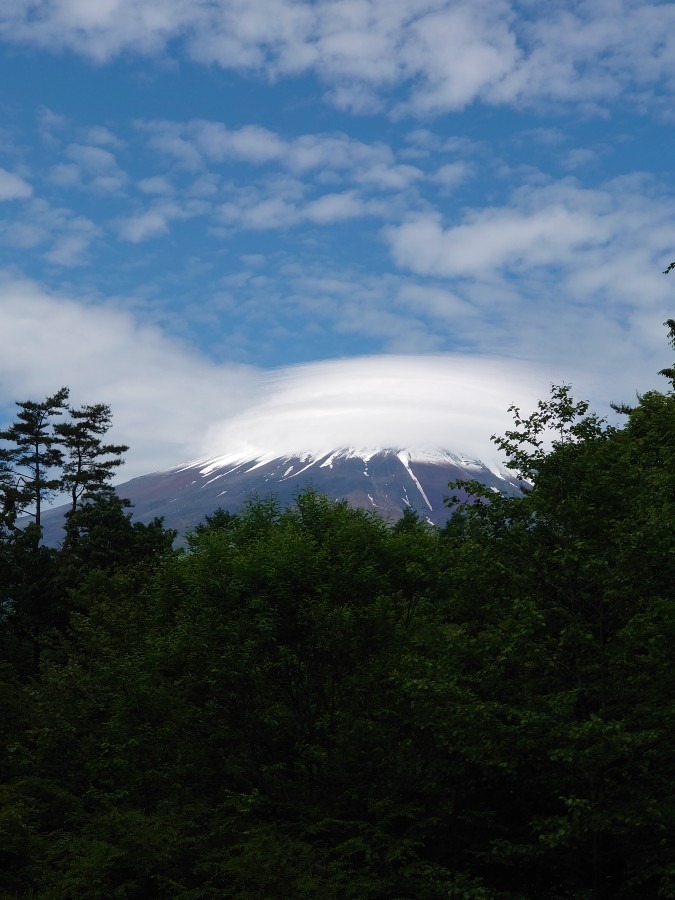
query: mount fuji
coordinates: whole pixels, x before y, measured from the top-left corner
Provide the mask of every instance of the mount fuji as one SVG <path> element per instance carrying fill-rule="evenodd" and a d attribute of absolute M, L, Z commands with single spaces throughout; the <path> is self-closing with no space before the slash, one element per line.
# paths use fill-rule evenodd
<path fill-rule="evenodd" d="M 251 497 L 275 496 L 283 506 L 289 505 L 300 490 L 310 487 L 332 498 L 347 501 L 353 506 L 375 511 L 389 521 L 394 522 L 409 508 L 423 519 L 437 525 L 445 524 L 451 513 L 444 500 L 451 492 L 447 483 L 460 479 L 476 479 L 493 490 L 516 494 L 520 492 L 520 483 L 515 476 L 498 467 L 445 450 L 411 450 L 396 448 L 344 448 L 323 451 L 307 450 L 278 456 L 273 452 L 245 458 L 233 454 L 199 459 L 186 464 L 133 479 L 117 487 L 118 495 L 130 499 L 135 519 L 146 522 L 163 515 L 166 525 L 183 532 L 217 509 L 235 512 Z"/>
<path fill-rule="evenodd" d="M 282 508 L 292 504 L 297 493 L 310 487 L 325 495 L 374 512 L 393 523 L 408 509 L 435 525 L 443 525 L 452 513 L 444 501 L 451 493 L 448 482 L 474 479 L 495 490 L 518 496 L 522 483 L 506 468 L 489 434 L 502 434 L 512 423 L 513 398 L 526 408 L 536 404 L 537 378 L 532 368 L 509 360 L 500 363 L 479 357 L 438 355 L 427 357 L 388 356 L 305 364 L 269 374 L 261 382 L 260 393 L 237 413 L 223 418 L 214 408 L 210 418 L 186 445 L 203 455 L 186 463 L 135 477 L 116 487 L 118 495 L 131 501 L 134 519 L 145 523 L 160 515 L 168 526 L 183 533 L 219 508 L 234 513 L 250 498 L 276 496 Z M 46 541 L 59 542 L 63 510 L 53 509 L 44 514 Z M 47 535 L 47 519 L 53 515 L 57 536 Z"/>

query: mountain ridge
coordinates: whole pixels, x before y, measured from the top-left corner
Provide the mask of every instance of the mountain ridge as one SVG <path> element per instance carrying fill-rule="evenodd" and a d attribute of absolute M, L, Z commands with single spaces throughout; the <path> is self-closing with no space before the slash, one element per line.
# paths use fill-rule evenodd
<path fill-rule="evenodd" d="M 373 510 L 395 521 L 408 507 L 435 524 L 443 524 L 451 514 L 444 502 L 450 481 L 475 479 L 495 490 L 514 494 L 520 490 L 520 482 L 507 471 L 446 449 L 363 448 L 344 447 L 320 450 L 311 449 L 279 454 L 271 451 L 247 457 L 243 453 L 201 457 L 187 463 L 134 479 L 118 487 L 118 491 L 135 505 L 135 516 L 144 521 L 153 514 L 164 516 L 168 525 L 181 528 L 196 524 L 198 519 L 219 507 L 234 512 L 251 496 L 276 495 L 283 506 L 291 502 L 297 490 L 309 486 L 336 499 L 346 500 L 355 506 Z"/>
<path fill-rule="evenodd" d="M 521 483 L 514 475 L 501 467 L 447 449 L 342 447 L 329 449 L 305 449 L 292 453 L 258 452 L 248 457 L 241 452 L 202 456 L 189 462 L 137 477 L 116 486 L 117 495 L 130 501 L 133 519 L 146 523 L 161 515 L 166 526 L 183 534 L 219 508 L 235 514 L 251 498 L 274 496 L 282 508 L 291 505 L 300 490 L 311 488 L 333 499 L 346 501 L 352 506 L 376 512 L 389 522 L 396 522 L 408 508 L 431 524 L 442 526 L 453 513 L 444 501 L 450 493 L 449 482 L 475 479 L 492 490 L 513 495 L 520 493 Z M 59 544 L 65 507 L 56 507 L 44 513 L 44 538 L 48 544 Z"/>

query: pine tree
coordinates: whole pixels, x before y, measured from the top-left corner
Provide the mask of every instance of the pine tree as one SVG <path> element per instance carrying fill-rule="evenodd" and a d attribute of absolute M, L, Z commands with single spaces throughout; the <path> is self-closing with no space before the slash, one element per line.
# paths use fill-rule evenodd
<path fill-rule="evenodd" d="M 111 493 L 113 489 L 109 483 L 115 471 L 123 462 L 121 455 L 129 449 L 127 445 L 117 444 L 104 444 L 102 438 L 112 426 L 111 406 L 101 403 L 69 409 L 71 421 L 59 423 L 54 428 L 64 453 L 61 487 L 71 495 L 71 513 L 75 511 L 80 500 L 90 500 L 99 495 Z"/>
<path fill-rule="evenodd" d="M 0 484 L 5 520 L 13 524 L 17 514 L 26 513 L 32 516 L 38 529 L 41 525 L 42 502 L 60 489 L 61 477 L 51 477 L 51 470 L 60 466 L 63 460 L 59 437 L 55 430 L 53 420 L 67 409 L 69 388 L 63 387 L 40 403 L 32 401 L 16 402 L 19 409 L 16 421 L 8 428 L 0 431 L 0 439 L 7 442 L 12 446 L 0 448 Z"/>

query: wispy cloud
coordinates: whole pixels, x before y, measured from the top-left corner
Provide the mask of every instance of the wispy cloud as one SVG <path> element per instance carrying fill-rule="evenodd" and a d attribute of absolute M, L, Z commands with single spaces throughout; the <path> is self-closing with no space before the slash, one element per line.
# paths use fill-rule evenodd
<path fill-rule="evenodd" d="M 31 196 L 32 192 L 32 186 L 19 176 L 0 167 L 0 201 L 4 201 L 20 199 L 24 199 Z"/>
<path fill-rule="evenodd" d="M 153 176 L 148 178 L 142 179 L 138 182 L 138 187 L 143 193 L 163 195 L 172 194 L 174 189 L 169 180 L 164 176 Z"/>
<path fill-rule="evenodd" d="M 328 170 L 339 172 L 357 172 L 366 180 L 383 182 L 385 187 L 400 186 L 418 177 L 420 173 L 414 166 L 397 166 L 393 150 L 384 142 L 365 143 L 343 134 L 306 134 L 290 139 L 270 129 L 256 125 L 247 125 L 233 129 L 220 122 L 201 120 L 179 122 L 165 121 L 137 122 L 138 129 L 147 136 L 148 145 L 189 169 L 201 168 L 207 164 L 239 161 L 255 166 L 275 164 L 296 174 L 303 174 Z"/>
<path fill-rule="evenodd" d="M 416 217 L 384 231 L 394 257 L 400 266 L 421 274 L 449 277 L 495 277 L 499 272 L 517 271 L 521 273 L 544 267 L 554 267 L 558 280 L 561 272 L 579 274 L 597 268 L 600 259 L 606 259 L 605 273 L 623 258 L 638 254 L 655 261 L 638 267 L 636 271 L 658 271 L 656 260 L 671 243 L 675 224 L 675 197 L 661 196 L 659 186 L 643 175 L 613 179 L 596 188 L 587 189 L 571 178 L 517 188 L 504 206 L 465 210 L 460 222 L 445 227 L 439 213 Z M 611 284 L 623 294 L 619 284 Z M 662 284 L 661 297 L 667 288 Z"/>
<path fill-rule="evenodd" d="M 126 479 L 197 455 L 204 432 L 212 421 L 240 411 L 259 395 L 259 373 L 250 367 L 210 363 L 157 328 L 140 322 L 132 314 L 109 303 L 96 304 L 67 294 L 48 292 L 34 282 L 8 273 L 0 273 L 0 315 L 3 325 L 3 351 L 0 355 L 0 379 L 3 385 L 3 400 L 39 399 L 66 383 L 71 387 L 73 403 L 107 402 L 113 407 L 116 439 L 132 447 L 122 474 Z M 48 328 L 35 328 L 35 323 L 50 323 Z M 26 349 L 30 347 L 30 366 L 26 361 Z M 14 409 L 7 409 L 6 416 L 13 415 Z"/>
<path fill-rule="evenodd" d="M 203 454 L 278 452 L 346 446 L 444 447 L 486 460 L 497 459 L 489 435 L 510 423 L 507 407 L 514 401 L 528 407 L 547 387 L 541 368 L 507 359 L 498 360 L 462 355 L 364 357 L 287 367 L 265 373 L 252 367 L 211 363 L 155 327 L 108 302 L 98 302 L 47 291 L 30 280 L 3 272 L 0 278 L 0 304 L 6 347 L 0 360 L 0 375 L 7 397 L 38 399 L 62 384 L 70 385 L 74 403 L 106 401 L 113 406 L 116 440 L 127 442 L 131 448 L 122 476 L 128 478 L 165 466 L 176 465 Z M 32 347 L 32 366 L 25 366 L 25 346 Z M 50 321 L 50 330 L 35 330 L 35 321 Z"/>
<path fill-rule="evenodd" d="M 150 207 L 117 220 L 116 227 L 121 239 L 135 244 L 167 233 L 171 222 L 175 220 L 184 220 L 209 213 L 211 204 L 202 200 L 192 200 L 182 203 L 164 200 L 159 200 Z"/>
<path fill-rule="evenodd" d="M 45 254 L 45 258 L 48 262 L 65 267 L 78 266 L 84 264 L 91 242 L 97 233 L 98 229 L 85 219 L 75 218 L 69 224 L 69 232 L 56 238 L 49 250 Z"/>
<path fill-rule="evenodd" d="M 250 174 L 243 186 L 238 180 L 222 183 L 220 193 L 225 198 L 216 211 L 219 223 L 257 230 L 284 228 L 304 223 L 327 224 L 359 217 L 396 215 L 390 201 L 380 201 L 379 196 L 395 198 L 394 205 L 400 207 L 408 191 L 414 198 L 417 187 L 429 176 L 419 167 L 398 161 L 392 148 L 383 142 L 366 143 L 341 134 L 305 134 L 291 139 L 261 126 L 245 126 L 230 130 L 222 123 L 200 120 L 185 123 L 162 121 L 137 123 L 137 127 L 146 137 L 149 148 L 189 171 L 202 169 L 201 184 L 208 178 L 209 193 L 217 193 L 213 172 L 207 173 L 209 167 L 226 167 L 234 162 L 248 166 Z M 453 175 L 456 184 L 465 176 L 467 167 L 458 163 Z M 155 178 L 139 184 L 144 191 L 161 184 Z M 343 190 L 333 190 L 335 185 L 346 186 Z"/>
<path fill-rule="evenodd" d="M 78 189 L 100 194 L 121 194 L 126 188 L 128 177 L 118 164 L 115 156 L 111 151 L 93 144 L 71 143 L 64 149 L 59 161 L 48 170 L 47 179 L 50 183 L 64 189 Z"/>
<path fill-rule="evenodd" d="M 40 198 L 32 197 L 24 203 L 19 211 L 12 216 L 0 220 L 0 235 L 5 246 L 28 250 L 37 249 L 48 262 L 61 266 L 69 267 L 85 264 L 91 244 L 102 234 L 99 226 L 86 216 L 80 215 L 68 207 L 55 206 Z"/>
<path fill-rule="evenodd" d="M 597 107 L 620 96 L 633 103 L 668 103 L 654 98 L 656 90 L 671 97 L 675 86 L 675 4 L 634 0 L 581 0 L 574 4 L 521 4 L 500 0 L 367 0 L 363 3 L 262 0 L 108 0 L 91 4 L 88 0 L 38 0 L 7 5 L 0 12 L 0 35 L 7 41 L 53 50 L 69 49 L 102 63 L 124 52 L 160 57 L 178 45 L 194 62 L 279 78 L 312 71 L 325 83 L 327 99 L 345 109 L 360 112 L 373 111 L 387 101 L 400 114 L 433 114 L 462 109 L 473 102 L 522 105 L 554 102 Z M 392 92 L 404 88 L 404 100 Z"/>

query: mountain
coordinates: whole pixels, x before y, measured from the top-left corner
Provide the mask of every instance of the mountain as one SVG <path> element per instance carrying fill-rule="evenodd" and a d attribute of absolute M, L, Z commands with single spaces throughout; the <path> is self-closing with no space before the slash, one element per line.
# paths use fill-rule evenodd
<path fill-rule="evenodd" d="M 163 515 L 166 525 L 184 531 L 218 508 L 234 512 L 251 496 L 276 496 L 283 506 L 290 504 L 299 490 L 309 486 L 335 499 L 344 499 L 354 506 L 374 510 L 390 521 L 396 521 L 408 507 L 433 524 L 444 524 L 450 513 L 443 499 L 450 494 L 448 482 L 460 479 L 476 479 L 495 490 L 519 493 L 519 483 L 515 477 L 483 463 L 443 450 L 363 449 L 343 448 L 319 453 L 307 451 L 281 456 L 271 454 L 245 459 L 229 456 L 200 459 L 184 465 L 136 478 L 117 487 L 118 493 L 132 501 L 135 517 L 144 522 Z"/>
<path fill-rule="evenodd" d="M 116 487 L 118 495 L 131 500 L 134 519 L 146 523 L 158 516 L 164 517 L 165 525 L 182 533 L 219 508 L 235 513 L 249 498 L 276 496 L 283 507 L 291 504 L 300 489 L 311 487 L 332 498 L 347 500 L 351 505 L 375 511 L 388 521 L 395 522 L 408 507 L 429 523 L 443 525 L 451 514 L 443 499 L 453 492 L 447 487 L 450 481 L 475 479 L 492 489 L 514 495 L 520 493 L 520 483 L 515 476 L 494 466 L 444 450 L 364 449 L 342 448 L 324 452 L 306 451 L 280 456 L 270 453 L 246 459 L 230 455 L 199 459 L 183 465 L 135 478 Z M 63 515 L 67 506 L 53 508 L 43 513 L 44 540 L 55 546 L 62 538 Z"/>

